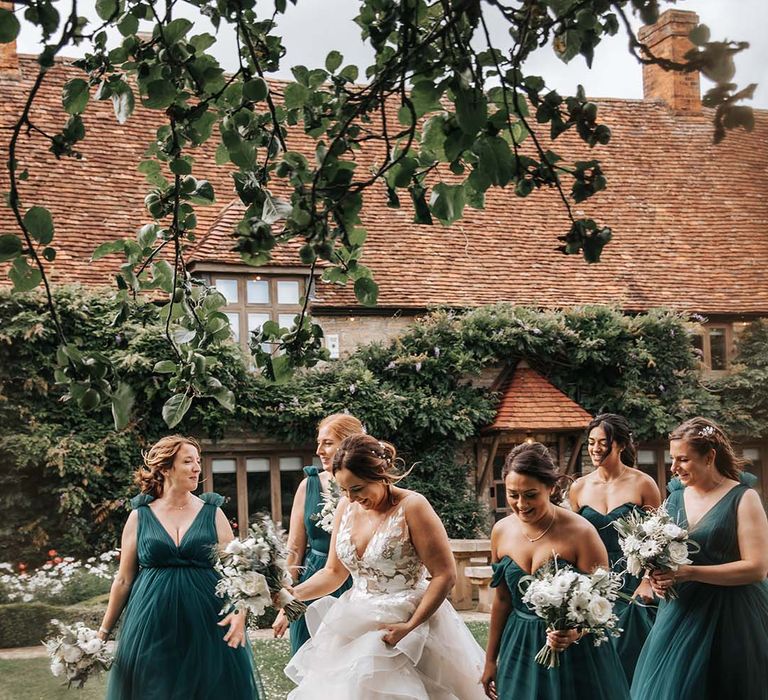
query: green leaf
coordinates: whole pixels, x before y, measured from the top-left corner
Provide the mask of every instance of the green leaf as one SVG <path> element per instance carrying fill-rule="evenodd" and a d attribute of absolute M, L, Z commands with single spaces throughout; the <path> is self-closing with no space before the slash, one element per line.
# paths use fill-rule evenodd
<path fill-rule="evenodd" d="M 460 127 L 466 134 L 474 135 L 479 131 L 484 128 L 487 120 L 487 101 L 485 95 L 479 90 L 461 90 L 457 92 L 455 103 L 457 120 Z"/>
<path fill-rule="evenodd" d="M 343 68 L 339 75 L 348 81 L 354 84 L 357 80 L 359 75 L 359 69 L 354 65 L 350 64 Z"/>
<path fill-rule="evenodd" d="M 177 94 L 176 88 L 171 81 L 163 79 L 158 79 L 150 82 L 147 86 L 147 96 L 143 101 L 144 105 L 150 108 L 157 109 L 164 109 L 171 105 L 176 98 Z"/>
<path fill-rule="evenodd" d="M 375 306 L 377 302 L 379 288 L 375 281 L 370 277 L 366 276 L 362 276 L 355 281 L 354 286 L 355 295 L 358 301 L 365 306 Z"/>
<path fill-rule="evenodd" d="M 39 269 L 30 267 L 25 258 L 17 257 L 9 271 L 8 275 L 14 286 L 14 291 L 19 292 L 26 292 L 36 288 L 42 282 L 42 275 Z"/>
<path fill-rule="evenodd" d="M 325 62 L 325 67 L 329 73 L 334 73 L 339 67 L 343 61 L 343 57 L 341 53 L 333 49 L 327 56 Z"/>
<path fill-rule="evenodd" d="M 95 7 L 97 13 L 100 19 L 106 21 L 111 19 L 113 15 L 117 13 L 118 9 L 118 4 L 117 0 L 96 0 Z"/>
<path fill-rule="evenodd" d="M 117 24 L 118 31 L 125 37 L 136 34 L 139 28 L 139 22 L 137 17 L 132 13 L 128 11 Z"/>
<path fill-rule="evenodd" d="M 421 80 L 415 84 L 411 92 L 411 100 L 418 116 L 422 116 L 428 112 L 441 109 L 441 105 L 439 101 L 442 91 L 435 86 L 433 82 Z"/>
<path fill-rule="evenodd" d="M 225 387 L 221 387 L 212 393 L 213 398 L 224 408 L 230 411 L 234 411 L 235 407 L 235 396 L 233 392 Z"/>
<path fill-rule="evenodd" d="M 170 428 L 175 427 L 183 418 L 191 406 L 192 401 L 191 397 L 186 394 L 176 394 L 166 401 L 162 409 L 162 415 L 166 425 Z"/>
<path fill-rule="evenodd" d="M 177 365 L 173 361 L 169 360 L 163 360 L 156 363 L 153 368 L 153 373 L 160 374 L 175 374 L 177 370 Z"/>
<path fill-rule="evenodd" d="M 14 258 L 21 252 L 23 248 L 21 240 L 18 236 L 11 234 L 8 234 L 0 236 L 0 262 L 5 262 Z"/>
<path fill-rule="evenodd" d="M 275 383 L 280 383 L 284 382 L 292 376 L 292 366 L 291 361 L 288 355 L 279 355 L 270 358 Z"/>
<path fill-rule="evenodd" d="M 92 410 L 99 406 L 102 397 L 98 391 L 91 387 L 86 390 L 83 395 L 79 398 L 78 402 L 82 409 L 86 411 Z"/>
<path fill-rule="evenodd" d="M 42 244 L 49 244 L 53 238 L 54 232 L 54 226 L 51 214 L 46 208 L 38 206 L 34 206 L 26 212 L 23 219 L 25 226 L 32 237 Z"/>
<path fill-rule="evenodd" d="M 110 254 L 121 252 L 124 250 L 124 242 L 120 240 L 118 241 L 109 241 L 101 244 L 96 248 L 91 256 L 91 261 L 96 261 Z"/>
<path fill-rule="evenodd" d="M 172 161 L 169 166 L 171 171 L 175 174 L 180 175 L 187 175 L 192 173 L 192 167 L 190 163 L 186 160 L 180 158 Z"/>
<path fill-rule="evenodd" d="M 351 230 L 348 234 L 349 243 L 354 246 L 362 246 L 367 238 L 367 230 L 358 227 Z"/>
<path fill-rule="evenodd" d="M 166 292 L 171 293 L 173 290 L 174 279 L 173 281 L 173 268 L 166 260 L 161 260 L 151 264 L 152 277 L 154 285 Z"/>
<path fill-rule="evenodd" d="M 120 382 L 111 397 L 112 403 L 112 412 L 114 424 L 116 430 L 122 430 L 128 425 L 135 400 L 135 395 L 131 386 L 124 382 Z"/>
<path fill-rule="evenodd" d="M 176 328 L 172 333 L 173 340 L 180 345 L 186 344 L 190 342 L 194 339 L 196 335 L 196 331 L 185 328 Z"/>
<path fill-rule="evenodd" d="M 464 207 L 466 200 L 464 185 L 448 185 L 444 183 L 437 183 L 432 190 L 430 205 L 432 213 L 445 225 L 449 225 L 462 217 Z"/>
<path fill-rule="evenodd" d="M 90 98 L 88 84 L 84 79 L 77 78 L 67 82 L 63 87 L 62 96 L 62 103 L 66 112 L 70 114 L 81 114 L 85 109 Z"/>
<path fill-rule="evenodd" d="M 689 38 L 694 45 L 703 46 L 710 40 L 710 31 L 707 25 L 701 24 L 692 29 L 689 34 Z"/>
<path fill-rule="evenodd" d="M 287 109 L 293 109 L 303 107 L 309 98 L 310 94 L 308 88 L 298 83 L 289 83 L 284 90 L 284 104 Z"/>
<path fill-rule="evenodd" d="M 163 28 L 163 36 L 167 44 L 171 44 L 175 43 L 185 36 L 193 26 L 193 23 L 189 20 L 185 18 L 179 18 L 172 21 Z"/>
<path fill-rule="evenodd" d="M 243 95 L 244 99 L 254 102 L 258 102 L 264 100 L 268 93 L 268 87 L 266 82 L 260 78 L 255 78 L 243 84 Z"/>
<path fill-rule="evenodd" d="M 19 34 L 20 28 L 20 24 L 14 13 L 4 8 L 0 8 L 0 44 L 13 42 Z"/>
<path fill-rule="evenodd" d="M 111 96 L 114 112 L 118 123 L 122 124 L 126 123 L 134 111 L 135 105 L 135 99 L 134 94 L 130 86 L 126 83 L 122 81 L 113 86 L 113 92 Z"/>

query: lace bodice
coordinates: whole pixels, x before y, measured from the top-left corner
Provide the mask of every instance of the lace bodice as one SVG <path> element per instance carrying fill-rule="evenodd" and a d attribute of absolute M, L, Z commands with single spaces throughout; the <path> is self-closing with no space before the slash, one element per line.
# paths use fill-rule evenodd
<path fill-rule="evenodd" d="M 351 526 L 361 509 L 357 504 L 349 504 L 341 520 L 336 543 L 336 553 L 340 560 L 353 576 L 352 595 L 374 595 L 422 592 L 426 585 L 426 570 L 418 556 L 410 538 L 404 508 L 402 504 L 385 518 L 374 533 L 365 550 L 359 558 L 354 543 L 351 538 Z"/>

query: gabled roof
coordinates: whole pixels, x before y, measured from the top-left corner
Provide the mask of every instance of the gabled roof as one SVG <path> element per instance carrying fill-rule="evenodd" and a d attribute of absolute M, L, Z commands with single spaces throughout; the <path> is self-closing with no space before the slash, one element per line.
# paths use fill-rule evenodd
<path fill-rule="evenodd" d="M 700 115 L 675 115 L 660 101 L 598 99 L 599 117 L 614 133 L 610 145 L 592 150 L 568 133 L 553 146 L 566 160 L 600 158 L 608 179 L 608 189 L 573 209 L 614 229 L 614 240 L 605 248 L 600 265 L 587 265 L 580 256 L 564 256 L 556 251 L 557 237 L 570 227 L 555 191 L 539 191 L 522 200 L 510 190 L 489 189 L 483 212 L 467 208 L 463 219 L 451 227 L 415 225 L 405 197 L 402 209 L 388 209 L 382 186 L 367 193 L 362 218 L 368 234 L 363 262 L 373 270 L 380 288 L 380 311 L 438 306 L 469 307 L 502 301 L 547 308 L 609 302 L 631 312 L 662 306 L 708 314 L 768 314 L 768 111 L 757 109 L 754 133 L 731 132 L 719 146 L 712 143 L 712 114 L 706 110 Z M 79 145 L 84 160 L 56 162 L 39 134 L 22 139 L 21 157 L 32 164 L 30 178 L 21 189 L 23 201 L 49 206 L 54 216 L 59 254 L 53 266 L 53 281 L 78 281 L 88 284 L 109 283 L 122 260 L 114 255 L 90 264 L 90 253 L 105 239 L 129 237 L 149 218 L 142 204 L 148 185 L 136 168 L 162 115 L 139 107 L 125 126 L 117 125 L 108 102 L 92 102 L 85 114 L 88 137 Z M 209 177 L 216 192 L 217 204 L 198 208 L 198 241 L 188 255 L 192 263 L 240 264 L 230 233 L 242 210 L 227 170 L 216 166 L 212 147 L 197 151 L 195 172 Z M 60 108 L 61 85 L 80 71 L 60 61 L 46 78 L 32 118 L 44 129 L 54 129 L 66 118 Z M 22 81 L 0 77 L 0 126 L 9 126 L 36 73 L 34 57 L 20 56 Z M 319 284 L 313 310 L 326 313 L 358 307 L 351 288 Z M 298 266 L 298 242 L 273 250 L 273 266 Z M 311 142 L 296 128 L 289 132 L 291 148 L 311 155 Z M 0 207 L 0 232 L 16 231 L 9 209 Z M 370 165 L 373 154 L 362 153 L 360 168 Z M 0 173 L 0 188 L 7 188 L 4 171 Z"/>
<path fill-rule="evenodd" d="M 593 418 L 590 414 L 523 361 L 519 363 L 503 384 L 501 390 L 502 395 L 496 417 L 493 423 L 485 428 L 483 432 L 542 432 L 584 429 Z"/>

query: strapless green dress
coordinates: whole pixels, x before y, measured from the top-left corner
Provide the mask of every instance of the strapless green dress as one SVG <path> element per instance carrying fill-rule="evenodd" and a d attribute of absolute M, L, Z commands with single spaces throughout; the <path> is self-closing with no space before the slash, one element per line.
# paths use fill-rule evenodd
<path fill-rule="evenodd" d="M 519 585 L 520 579 L 527 574 L 508 556 L 504 556 L 499 563 L 493 565 L 494 572 L 491 587 L 506 586 L 511 593 L 513 607 L 503 630 L 498 658 L 496 683 L 499 700 L 629 700 L 629 688 L 615 646 L 607 641 L 595 648 L 589 635 L 560 654 L 560 667 L 550 669 L 536 662 L 535 657 L 546 641 L 546 626 L 543 620 L 531 612 L 523 601 Z"/>
<path fill-rule="evenodd" d="M 659 614 L 638 661 L 632 686 L 632 700 L 768 700 L 768 582 L 764 581 L 738 586 L 719 586 L 695 582 L 684 582 L 677 585 L 678 599 L 660 603 Z M 695 565 L 715 565 L 736 561 L 740 558 L 737 535 L 737 507 L 748 487 L 743 483 L 734 487 L 713 506 L 690 531 L 690 537 L 701 547 L 699 552 L 689 555 Z M 684 489 L 678 480 L 672 480 L 666 509 L 684 527 L 688 527 L 683 498 Z M 750 475 L 742 475 L 743 481 Z"/>
<path fill-rule="evenodd" d="M 619 616 L 619 627 L 623 630 L 619 638 L 611 638 L 616 647 L 629 684 L 631 684 L 638 658 L 655 619 L 656 606 L 619 599 L 615 604 L 616 611 Z M 607 550 L 610 563 L 614 571 L 622 573 L 624 582 L 622 592 L 630 597 L 637 588 L 641 580 L 625 572 L 625 564 L 618 539 L 618 532 L 612 524 L 617 520 L 626 516 L 639 507 L 632 503 L 626 503 L 604 514 L 588 506 L 583 506 L 578 513 L 589 521 L 597 530 Z"/>
<path fill-rule="evenodd" d="M 307 477 L 306 492 L 304 511 L 304 524 L 307 535 L 307 547 L 302 564 L 303 568 L 299 577 L 299 582 L 303 582 L 325 566 L 328 556 L 331 538 L 331 534 L 319 527 L 317 518 L 324 505 L 318 467 L 308 466 L 303 469 Z M 305 618 L 303 617 L 289 625 L 291 649 L 293 656 L 310 637 Z M 351 577 L 339 588 L 332 595 L 337 598 L 351 586 L 352 581 Z M 313 601 L 306 601 L 308 604 Z"/>
<path fill-rule="evenodd" d="M 261 700 L 265 695 L 253 663 L 250 647 L 231 648 L 222 640 L 227 630 L 217 625 L 223 601 L 214 594 L 218 575 L 212 567 L 212 548 L 217 542 L 215 522 L 217 508 L 225 500 L 217 494 L 205 493 L 200 496 L 205 502 L 178 547 L 149 507 L 153 497 L 141 494 L 132 500 L 133 507 L 138 510 L 137 548 L 139 567 L 123 616 L 117 643 L 116 657 L 109 675 L 107 700 Z"/>

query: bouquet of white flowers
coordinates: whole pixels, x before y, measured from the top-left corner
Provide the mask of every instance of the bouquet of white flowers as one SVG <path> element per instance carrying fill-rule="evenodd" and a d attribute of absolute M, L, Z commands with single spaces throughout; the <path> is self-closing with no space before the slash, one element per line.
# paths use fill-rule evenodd
<path fill-rule="evenodd" d="M 309 518 L 316 522 L 316 526 L 329 533 L 333 532 L 333 522 L 335 514 L 340 498 L 340 493 L 339 488 L 335 480 L 331 479 L 329 483 L 328 491 L 322 493 L 323 506 L 318 514 L 314 514 Z"/>
<path fill-rule="evenodd" d="M 59 629 L 59 635 L 44 642 L 51 660 L 50 670 L 55 677 L 65 677 L 69 687 L 76 683 L 78 688 L 82 688 L 90 676 L 108 670 L 112 663 L 112 654 L 107 642 L 101 640 L 96 631 L 85 626 L 81 621 L 68 626 L 56 619 L 50 622 Z"/>
<path fill-rule="evenodd" d="M 547 630 L 580 629 L 584 634 L 592 633 L 594 646 L 598 646 L 612 636 L 619 636 L 618 617 L 614 611 L 614 605 L 622 586 L 621 575 L 599 567 L 590 575 L 580 573 L 568 564 L 559 566 L 556 557 L 551 564 L 542 567 L 532 575 L 523 577 L 519 583 L 525 604 L 547 623 Z M 550 668 L 559 666 L 559 652 L 545 644 L 536 656 L 536 661 Z"/>
<path fill-rule="evenodd" d="M 284 587 L 292 584 L 286 561 L 287 554 L 284 531 L 274 523 L 268 515 L 260 514 L 249 527 L 246 540 L 234 539 L 225 546 L 216 548 L 218 558 L 214 565 L 221 577 L 216 586 L 216 594 L 227 601 L 222 610 L 222 615 L 235 611 L 262 615 L 267 607 L 273 605 L 273 596 L 276 596 L 277 604 L 284 610 L 288 621 L 298 620 L 306 610 L 306 605 L 296 600 Z"/>
<path fill-rule="evenodd" d="M 644 573 L 654 570 L 668 570 L 675 571 L 682 565 L 691 563 L 688 553 L 697 551 L 698 545 L 689 539 L 687 530 L 679 526 L 662 505 L 658 509 L 646 512 L 634 510 L 625 517 L 617 520 L 613 523 L 619 534 L 619 543 L 625 558 L 628 573 L 636 577 L 641 577 Z M 678 597 L 673 587 L 669 587 L 664 599 L 669 599 Z"/>

